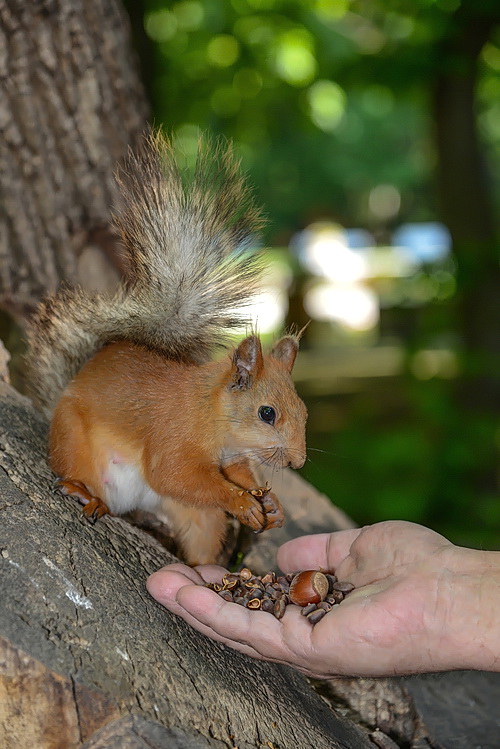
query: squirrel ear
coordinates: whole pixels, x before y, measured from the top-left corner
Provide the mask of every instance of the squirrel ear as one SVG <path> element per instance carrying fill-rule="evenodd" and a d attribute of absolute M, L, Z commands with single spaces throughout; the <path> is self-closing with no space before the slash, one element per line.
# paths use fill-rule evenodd
<path fill-rule="evenodd" d="M 276 343 L 271 351 L 271 356 L 281 362 L 290 373 L 292 371 L 299 347 L 299 341 L 297 336 L 285 336 Z"/>
<path fill-rule="evenodd" d="M 233 364 L 234 370 L 232 387 L 239 390 L 248 389 L 251 385 L 253 380 L 259 376 L 263 366 L 263 360 L 261 344 L 257 336 L 252 335 L 243 340 L 239 345 L 233 356 Z"/>

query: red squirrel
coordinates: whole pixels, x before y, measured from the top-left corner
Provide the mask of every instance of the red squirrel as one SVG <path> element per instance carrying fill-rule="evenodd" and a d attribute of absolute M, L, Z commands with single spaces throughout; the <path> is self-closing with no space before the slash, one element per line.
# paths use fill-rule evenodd
<path fill-rule="evenodd" d="M 226 533 L 226 512 L 256 531 L 281 526 L 285 515 L 278 499 L 271 491 L 259 491 L 251 463 L 298 468 L 304 464 L 306 408 L 294 389 L 291 376 L 300 336 L 286 335 L 264 356 L 258 335 L 247 335 L 228 357 L 213 360 L 213 351 L 226 342 L 227 330 L 243 322 L 234 309 L 250 302 L 260 276 L 259 259 L 247 250 L 263 221 L 229 145 L 201 145 L 191 182 L 178 164 L 171 144 L 161 132 L 147 135 L 138 154 L 130 154 L 118 180 L 122 203 L 113 219 L 125 249 L 126 277 L 114 295 L 94 294 L 66 286 L 40 304 L 28 330 L 28 368 L 34 400 L 50 416 L 49 459 L 63 493 L 79 497 L 85 504 L 83 512 L 94 520 L 106 513 L 121 514 L 137 508 L 167 515 L 188 565 L 216 562 Z"/>

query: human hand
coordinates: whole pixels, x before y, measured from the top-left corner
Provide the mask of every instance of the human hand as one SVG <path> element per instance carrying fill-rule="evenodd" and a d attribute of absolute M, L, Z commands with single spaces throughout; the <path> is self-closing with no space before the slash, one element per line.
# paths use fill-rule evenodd
<path fill-rule="evenodd" d="M 220 581 L 226 570 L 212 565 L 192 569 L 177 563 L 152 574 L 147 583 L 148 590 L 157 600 L 201 632 L 255 658 L 270 660 L 291 665 L 309 675 L 321 678 L 337 675 L 378 676 L 464 668 L 498 668 L 491 636 L 500 606 L 500 563 L 495 555 L 495 564 L 481 552 L 457 547 L 435 532 L 415 524 L 391 521 L 363 528 L 299 538 L 285 544 L 278 552 L 278 563 L 283 572 L 312 569 L 334 570 L 339 580 L 351 581 L 357 588 L 313 627 L 300 612 L 300 607 L 288 606 L 282 621 L 263 611 L 252 611 L 225 600 L 202 585 L 206 582 Z M 483 585 L 485 571 L 491 576 L 492 606 L 484 607 Z"/>

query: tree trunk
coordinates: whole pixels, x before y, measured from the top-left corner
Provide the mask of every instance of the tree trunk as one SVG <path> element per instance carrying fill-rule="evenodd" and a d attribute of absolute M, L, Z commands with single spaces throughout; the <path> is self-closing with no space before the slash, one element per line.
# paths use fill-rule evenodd
<path fill-rule="evenodd" d="M 56 289 L 62 279 L 79 282 L 89 287 L 102 287 L 113 283 L 118 274 L 111 269 L 117 264 L 115 241 L 109 230 L 110 207 L 117 198 L 112 171 L 144 127 L 148 109 L 131 49 L 127 16 L 117 0 L 0 0 L 0 304 L 20 316 L 31 311 L 41 295 Z"/>
<path fill-rule="evenodd" d="M 45 459 L 47 425 L 26 399 L 0 381 L 0 613 L 0 746 L 4 749 L 32 746 L 38 749 L 127 749 L 220 749 L 224 747 L 282 749 L 365 749 L 383 747 L 466 749 L 473 745 L 494 749 L 498 746 L 498 705 L 500 701 L 500 674 L 448 674 L 404 680 L 339 679 L 316 685 L 288 667 L 255 661 L 204 637 L 151 600 L 144 587 L 147 576 L 173 558 L 152 536 L 118 518 L 107 517 L 92 527 L 75 501 L 52 493 L 53 478 Z M 277 546 L 293 534 L 345 527 L 345 516 L 295 474 L 285 471 L 282 490 L 288 517 L 286 527 L 263 535 L 246 560 L 258 572 L 269 568 Z M 433 726 L 429 734 L 424 720 Z"/>
<path fill-rule="evenodd" d="M 144 586 L 147 575 L 173 558 L 154 539 L 120 519 L 109 518 L 93 526 L 84 520 L 77 503 L 51 493 L 52 476 L 44 458 L 46 425 L 25 400 L 4 388 L 0 424 L 2 451 L 0 461 L 1 567 L 0 745 L 5 749 L 32 745 L 40 749 L 100 745 L 90 742 L 95 732 L 106 725 L 109 733 L 123 729 L 123 719 L 131 715 L 141 716 L 148 731 L 158 731 L 165 747 L 168 733 L 159 729 L 181 728 L 198 740 L 193 746 L 221 746 L 256 747 L 269 742 L 276 747 L 350 747 L 360 749 L 371 746 L 365 732 L 335 713 L 312 691 L 303 677 L 287 668 L 253 661 L 205 638 L 160 607 L 148 595 Z"/>
<path fill-rule="evenodd" d="M 492 211 L 489 178 L 477 131 L 476 88 L 478 73 L 478 58 L 493 29 L 500 21 L 500 6 L 491 3 L 488 13 L 470 2 L 464 4 L 455 15 L 450 34 L 442 46 L 440 57 L 440 72 L 437 79 L 434 102 L 439 171 L 439 190 L 443 220 L 451 232 L 458 269 L 458 304 L 459 328 L 463 335 L 465 372 L 459 395 L 462 405 L 486 413 L 495 413 L 499 396 L 498 368 L 500 363 L 500 245 L 499 228 Z"/>
<path fill-rule="evenodd" d="M 371 734 L 379 746 L 391 748 L 389 733 L 401 741 L 394 746 L 435 747 L 406 689 L 397 680 L 338 680 L 322 690 L 328 702 L 318 696 L 306 679 L 287 667 L 254 661 L 205 638 L 151 600 L 145 589 L 146 576 L 173 558 L 153 537 L 117 518 L 107 518 L 93 527 L 85 520 L 76 502 L 51 493 L 52 476 L 45 460 L 46 425 L 26 400 L 5 385 L 0 388 L 0 510 L 2 521 L 0 536 L 0 745 L 5 749 L 31 745 L 41 749 L 116 747 L 274 747 L 369 749 Z M 293 518 L 288 530 L 335 528 L 342 516 L 297 476 L 287 473 L 282 487 Z M 448 726 L 437 706 L 439 725 Z M 499 700 L 493 689 L 491 699 Z"/>
<path fill-rule="evenodd" d="M 445 40 L 440 51 L 440 65 L 434 96 L 434 113 L 439 170 L 439 191 L 443 220 L 452 235 L 454 255 L 457 262 L 456 329 L 459 334 L 460 373 L 450 392 L 452 400 L 443 420 L 442 442 L 436 458 L 435 505 L 441 519 L 448 513 L 461 512 L 475 506 L 479 508 L 494 501 L 499 489 L 497 432 L 497 417 L 500 398 L 500 246 L 499 227 L 492 210 L 490 180 L 477 129 L 476 89 L 478 76 L 478 58 L 493 29 L 500 21 L 500 6 L 496 3 L 479 3 L 472 0 L 464 3 L 454 15 L 449 36 Z M 471 462 L 465 457 L 472 452 L 476 457 Z M 458 466 L 456 455 L 464 455 Z M 475 517 L 482 517 L 480 508 Z M 449 464 L 455 467 L 450 473 Z"/>

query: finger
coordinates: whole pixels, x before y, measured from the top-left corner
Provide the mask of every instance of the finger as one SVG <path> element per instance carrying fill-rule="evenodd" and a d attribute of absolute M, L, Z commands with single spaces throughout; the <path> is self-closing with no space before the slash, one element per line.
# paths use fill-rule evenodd
<path fill-rule="evenodd" d="M 199 565 L 194 568 L 198 573 L 201 577 L 204 582 L 214 582 L 221 583 L 222 579 L 224 575 L 228 574 L 228 570 L 221 566 L 212 564 L 210 565 Z"/>
<path fill-rule="evenodd" d="M 194 568 L 188 566 L 181 563 L 173 563 L 162 568 L 151 575 L 146 584 L 146 586 L 151 595 L 164 604 L 166 599 L 175 598 L 176 590 L 189 581 L 197 585 L 203 585 L 207 582 L 220 582 L 228 570 L 218 565 L 200 565 Z M 169 577 L 175 573 L 175 577 Z M 171 584 L 173 588 L 171 592 L 170 588 Z M 178 575 L 182 576 L 180 579 Z"/>
<path fill-rule="evenodd" d="M 300 608 L 289 606 L 281 622 L 265 612 L 250 611 L 235 604 L 223 601 L 216 593 L 204 587 L 192 583 L 179 569 L 185 570 L 184 565 L 171 565 L 166 569 L 153 574 L 146 585 L 151 594 L 168 609 L 185 620 L 190 626 L 206 636 L 255 659 L 271 661 L 293 666 L 309 676 L 321 677 L 330 672 L 321 653 L 317 658 L 316 647 L 312 641 L 313 634 L 324 620 L 314 627 L 300 614 Z M 191 568 L 187 568 L 194 578 Z"/>
<path fill-rule="evenodd" d="M 174 573 L 182 575 L 195 584 L 203 584 L 204 579 L 200 573 L 202 568 L 197 569 L 186 565 L 180 562 L 174 562 L 176 563 L 169 564 L 153 573 L 149 579 L 156 578 L 156 576 L 161 576 L 160 579 L 162 579 L 164 573 Z"/>
<path fill-rule="evenodd" d="M 180 588 L 189 585 L 193 587 L 203 585 L 203 579 L 196 570 L 181 564 L 172 564 L 152 574 L 146 582 L 146 587 L 149 593 L 160 603 L 176 613 L 179 613 L 179 607 L 176 600 L 177 593 Z"/>
<path fill-rule="evenodd" d="M 259 627 L 255 628 L 253 617 L 260 615 L 278 625 L 278 621 L 265 612 L 251 612 L 243 607 L 225 602 L 214 592 L 201 585 L 198 570 L 179 564 L 172 564 L 154 573 L 147 581 L 146 586 L 150 594 L 160 603 L 174 613 L 180 616 L 195 629 L 212 638 L 255 658 L 277 659 L 272 650 L 265 654 L 261 653 L 261 648 L 256 648 L 251 640 L 259 640 Z M 205 577 L 215 577 L 220 580 L 220 569 L 213 565 L 198 568 Z M 239 639 L 238 632 L 244 631 L 250 622 L 252 616 L 250 641 Z M 230 615 L 235 613 L 240 625 L 233 633 Z M 211 626 L 212 620 L 218 620 L 218 626 Z M 281 662 L 290 663 L 286 659 Z M 225 609 L 221 614 L 220 608 Z"/>
<path fill-rule="evenodd" d="M 227 638 L 222 637 L 209 626 L 202 623 L 181 606 L 177 600 L 177 593 L 183 588 L 189 588 L 195 590 L 199 587 L 199 576 L 194 569 L 181 564 L 173 564 L 152 574 L 146 584 L 149 593 L 161 604 L 169 610 L 182 618 L 193 628 L 209 637 L 232 647 L 254 658 L 262 658 L 260 654 L 252 648 L 241 643 L 236 643 Z M 215 575 L 220 581 L 220 569 L 214 565 L 201 567 L 202 574 L 210 576 Z M 200 589 L 206 591 L 215 600 L 211 603 L 215 604 L 221 599 L 217 594 L 202 587 Z"/>
<path fill-rule="evenodd" d="M 196 622 L 212 630 L 215 635 L 224 642 L 244 652 L 249 648 L 255 651 L 259 657 L 289 663 L 293 662 L 290 651 L 283 642 L 282 633 L 282 623 L 269 613 L 260 611 L 251 611 L 242 606 L 225 601 L 219 596 L 206 588 L 189 586 L 182 588 L 177 592 L 177 602 Z"/>
<path fill-rule="evenodd" d="M 307 669 L 312 668 L 311 659 L 313 653 L 311 636 L 314 628 L 310 621 L 301 612 L 301 608 L 297 606 L 288 606 L 285 615 L 282 620 L 282 637 L 284 644 L 292 655 L 294 665 Z"/>
<path fill-rule="evenodd" d="M 285 572 L 291 572 L 308 569 L 314 569 L 335 570 L 349 554 L 350 547 L 361 531 L 361 529 L 350 529 L 342 531 L 304 536 L 287 542 L 277 551 L 277 562 L 281 570 Z"/>

